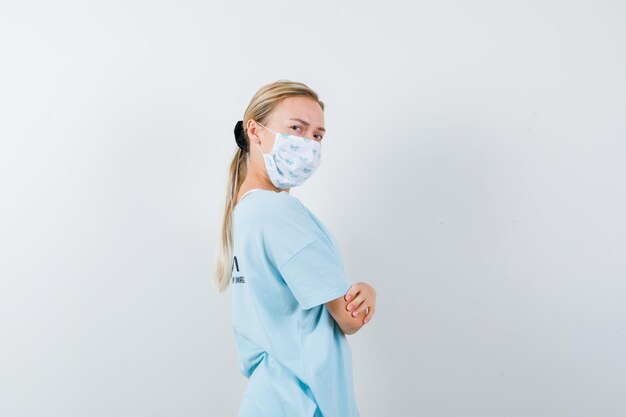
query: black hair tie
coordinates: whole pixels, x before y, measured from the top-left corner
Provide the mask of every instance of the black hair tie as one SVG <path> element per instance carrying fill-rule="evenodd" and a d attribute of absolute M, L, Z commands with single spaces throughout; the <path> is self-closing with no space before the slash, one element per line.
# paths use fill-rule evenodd
<path fill-rule="evenodd" d="M 236 142 L 239 148 L 240 148 L 245 151 L 247 151 L 247 144 L 244 133 L 243 128 L 243 122 L 244 121 L 240 120 L 236 123 L 234 130 L 234 134 Z"/>

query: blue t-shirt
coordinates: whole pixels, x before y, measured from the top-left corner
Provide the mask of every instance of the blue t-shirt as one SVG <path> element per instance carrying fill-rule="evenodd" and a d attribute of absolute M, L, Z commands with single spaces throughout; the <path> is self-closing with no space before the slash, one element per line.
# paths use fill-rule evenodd
<path fill-rule="evenodd" d="M 240 200 L 235 207 L 232 218 L 234 251 L 232 271 L 232 324 L 237 347 L 240 372 L 249 379 L 244 396 L 245 403 L 255 407 L 264 417 L 360 417 L 354 396 L 351 352 L 346 336 L 325 307 L 324 303 L 343 296 L 351 285 L 345 273 L 337 242 L 326 227 L 298 199 L 287 192 L 256 189 Z"/>

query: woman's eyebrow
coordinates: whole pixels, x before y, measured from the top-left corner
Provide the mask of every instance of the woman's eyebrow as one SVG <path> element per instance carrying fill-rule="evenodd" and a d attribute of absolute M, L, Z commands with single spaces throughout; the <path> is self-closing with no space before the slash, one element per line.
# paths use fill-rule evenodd
<path fill-rule="evenodd" d="M 311 124 L 301 119 L 297 118 L 291 118 L 288 120 L 292 120 L 297 121 L 307 126 L 308 126 Z M 321 127 L 316 128 L 320 131 L 326 132 L 325 128 Z"/>

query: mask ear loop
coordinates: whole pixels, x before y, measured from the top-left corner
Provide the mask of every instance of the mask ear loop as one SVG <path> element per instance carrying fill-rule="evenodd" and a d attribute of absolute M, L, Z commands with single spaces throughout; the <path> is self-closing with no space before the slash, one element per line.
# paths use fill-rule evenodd
<path fill-rule="evenodd" d="M 270 131 L 276 135 L 274 145 L 272 149 L 269 154 L 271 154 L 274 149 L 277 145 L 278 138 L 280 135 L 276 132 L 264 125 L 259 122 L 256 122 L 260 125 Z M 260 150 L 263 157 L 265 158 L 266 155 L 269 155 L 264 153 L 259 143 L 256 143 L 256 145 Z"/>
<path fill-rule="evenodd" d="M 274 131 L 273 130 L 268 128 L 268 127 L 264 125 L 259 122 L 256 122 L 260 125 L 265 128 L 269 130 L 273 133 L 277 135 L 278 135 L 278 133 Z"/>

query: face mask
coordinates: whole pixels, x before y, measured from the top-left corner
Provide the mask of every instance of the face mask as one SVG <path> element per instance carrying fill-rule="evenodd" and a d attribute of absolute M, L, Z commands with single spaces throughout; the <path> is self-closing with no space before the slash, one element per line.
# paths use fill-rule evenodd
<path fill-rule="evenodd" d="M 314 173 L 321 163 L 321 145 L 318 141 L 298 136 L 275 132 L 259 123 L 260 125 L 274 133 L 276 136 L 272 149 L 268 154 L 264 154 L 260 144 L 256 144 L 260 149 L 264 159 L 269 179 L 277 188 L 286 189 L 300 185 Z"/>

